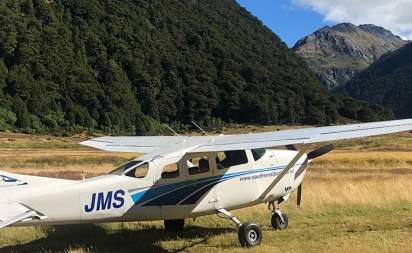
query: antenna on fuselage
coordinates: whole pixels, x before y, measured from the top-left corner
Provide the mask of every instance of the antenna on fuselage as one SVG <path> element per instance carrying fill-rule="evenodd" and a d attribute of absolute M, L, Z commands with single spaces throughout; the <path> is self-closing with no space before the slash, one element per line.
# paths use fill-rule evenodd
<path fill-rule="evenodd" d="M 164 125 L 176 135 L 182 139 L 184 141 L 182 142 L 186 142 L 187 141 L 178 134 L 169 126 L 166 124 Z"/>
<path fill-rule="evenodd" d="M 205 134 L 209 137 L 211 141 L 215 140 L 206 132 L 199 126 L 193 121 L 191 122 Z"/>

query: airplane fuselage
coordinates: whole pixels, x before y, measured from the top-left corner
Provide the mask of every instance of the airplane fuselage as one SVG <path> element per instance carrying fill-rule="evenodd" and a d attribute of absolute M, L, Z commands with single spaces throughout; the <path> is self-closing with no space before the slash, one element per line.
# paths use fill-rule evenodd
<path fill-rule="evenodd" d="M 165 220 L 191 218 L 203 215 L 213 214 L 220 208 L 231 210 L 279 199 L 283 197 L 287 198 L 290 193 L 298 187 L 303 179 L 308 162 L 306 155 L 300 158 L 276 186 L 263 196 L 262 194 L 296 154 L 296 151 L 263 149 L 237 151 L 233 154 L 227 153 L 199 153 L 182 155 L 178 152 L 159 157 L 143 156 L 123 165 L 109 174 L 79 181 L 45 178 L 33 176 L 16 175 L 2 172 L 9 180 L 2 183 L 1 188 L 0 203 L 20 203 L 36 211 L 40 216 L 44 214 L 44 219 L 29 219 L 14 223 L 10 226 L 45 225 L 123 221 Z M 207 167 L 202 168 L 203 161 L 207 161 Z M 228 161 L 231 155 L 234 160 Z"/>

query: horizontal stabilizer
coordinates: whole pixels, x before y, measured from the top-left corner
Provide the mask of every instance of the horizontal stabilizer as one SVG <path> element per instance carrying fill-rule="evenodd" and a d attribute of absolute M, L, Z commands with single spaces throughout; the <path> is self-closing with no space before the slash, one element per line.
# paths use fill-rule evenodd
<path fill-rule="evenodd" d="M 23 205 L 19 203 L 11 203 L 9 204 L 0 204 L 0 228 L 2 228 L 9 225 L 23 220 L 30 217 L 41 219 L 46 218 L 45 216 L 39 216 L 36 211 L 30 209 Z"/>

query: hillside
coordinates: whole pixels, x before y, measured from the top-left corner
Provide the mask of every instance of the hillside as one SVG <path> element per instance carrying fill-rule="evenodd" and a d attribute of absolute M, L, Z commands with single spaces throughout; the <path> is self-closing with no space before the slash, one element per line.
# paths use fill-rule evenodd
<path fill-rule="evenodd" d="M 316 74 L 319 80 L 327 87 L 331 89 L 347 82 L 358 73 L 380 58 L 384 54 L 391 51 L 394 51 L 407 43 L 399 37 L 394 35 L 389 31 L 381 27 L 370 25 L 363 25 L 357 26 L 347 23 L 342 23 L 332 27 L 326 26 L 307 36 L 298 41 L 292 49 L 299 55 L 306 59 L 309 65 Z"/>
<path fill-rule="evenodd" d="M 397 118 L 412 118 L 412 82 L 412 43 L 409 43 L 395 52 L 386 54 L 380 59 L 343 86 L 339 87 L 336 92 L 379 104 L 389 107 L 393 110 Z"/>
<path fill-rule="evenodd" d="M 49 132 L 57 134 L 97 130 L 110 133 L 147 134 L 161 132 L 162 123 L 171 124 L 175 130 L 188 128 L 193 120 L 204 126 L 217 126 L 223 121 L 230 122 L 264 124 L 328 124 L 340 121 L 340 115 L 347 116 L 344 110 L 366 111 L 377 119 L 391 118 L 390 112 L 381 107 L 371 107 L 366 104 L 333 96 L 319 83 L 306 63 L 292 51 L 274 34 L 257 19 L 233 0 L 209 1 L 188 0 L 180 1 L 142 0 L 130 1 L 108 0 L 104 1 L 92 0 L 33 0 L 13 1 L 9 0 L 0 2 L 0 122 L 0 131 L 8 130 L 32 133 Z M 354 117 L 358 120 L 368 120 L 364 117 Z"/>

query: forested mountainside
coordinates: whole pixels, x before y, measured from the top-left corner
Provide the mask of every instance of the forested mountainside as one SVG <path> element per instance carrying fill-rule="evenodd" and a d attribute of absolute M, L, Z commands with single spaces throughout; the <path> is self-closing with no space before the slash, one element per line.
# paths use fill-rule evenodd
<path fill-rule="evenodd" d="M 86 129 L 103 131 L 114 134 L 150 134 L 155 132 L 162 122 L 170 124 L 176 129 L 186 128 L 193 120 L 204 126 L 213 126 L 222 121 L 229 122 L 267 124 L 327 124 L 336 122 L 343 116 L 359 120 L 382 119 L 392 118 L 390 110 L 331 94 L 318 81 L 305 62 L 292 51 L 274 34 L 257 19 L 233 0 L 183 0 L 179 1 L 163 0 L 135 0 L 131 1 L 109 0 L 2 0 L 0 4 L 0 113 L 0 130 L 16 130 L 35 133 L 50 132 L 57 134 L 69 133 Z"/>
<path fill-rule="evenodd" d="M 408 44 L 394 52 L 385 55 L 342 87 L 338 87 L 337 92 L 364 100 L 383 105 L 392 108 L 397 118 L 412 118 L 412 43 L 408 43 Z"/>
<path fill-rule="evenodd" d="M 332 27 L 326 26 L 307 36 L 298 41 L 292 49 L 306 60 L 321 82 L 330 89 L 334 88 L 345 83 L 372 63 L 377 60 L 384 54 L 388 52 L 394 51 L 408 43 L 386 29 L 371 24 L 358 26 L 348 23 L 342 23 Z"/>

